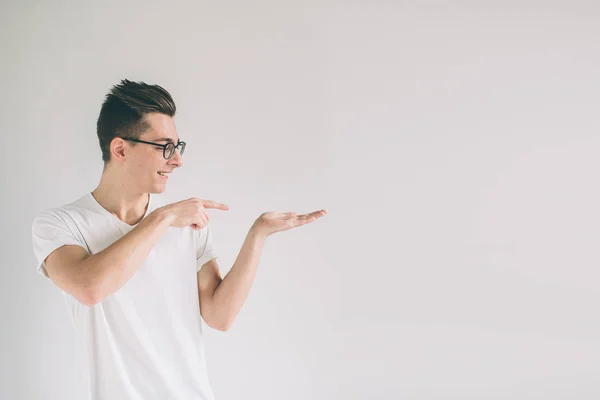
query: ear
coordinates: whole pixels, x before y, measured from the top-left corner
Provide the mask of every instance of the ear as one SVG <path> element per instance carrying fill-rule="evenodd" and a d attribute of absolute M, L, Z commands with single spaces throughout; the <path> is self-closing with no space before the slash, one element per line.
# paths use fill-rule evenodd
<path fill-rule="evenodd" d="M 128 149 L 125 141 L 119 137 L 115 137 L 111 142 L 110 147 L 111 159 L 119 162 L 123 162 L 125 158 Z"/>

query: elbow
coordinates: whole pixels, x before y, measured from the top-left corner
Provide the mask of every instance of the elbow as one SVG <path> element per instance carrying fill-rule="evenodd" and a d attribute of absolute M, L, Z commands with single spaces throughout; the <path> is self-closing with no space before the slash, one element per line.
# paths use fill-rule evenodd
<path fill-rule="evenodd" d="M 232 321 L 222 320 L 224 321 L 210 321 L 210 324 L 207 320 L 207 324 L 212 328 L 219 331 L 224 332 L 228 331 L 232 325 Z"/>
<path fill-rule="evenodd" d="M 96 304 L 100 303 L 101 299 L 100 301 L 99 297 L 95 296 L 89 294 L 89 295 L 81 297 L 79 300 L 81 303 L 89 307 L 95 306 Z"/>
<path fill-rule="evenodd" d="M 229 330 L 231 326 L 231 324 L 226 323 L 222 323 L 220 324 L 216 324 L 212 326 L 211 327 L 222 332 L 225 332 Z"/>
<path fill-rule="evenodd" d="M 100 301 L 98 297 L 91 293 L 83 293 L 76 296 L 77 300 L 84 305 L 90 307 L 95 305 L 99 303 Z"/>
<path fill-rule="evenodd" d="M 95 305 L 101 302 L 104 298 L 98 289 L 93 287 L 86 287 L 81 289 L 76 297 L 78 301 L 85 305 L 90 307 Z"/>
<path fill-rule="evenodd" d="M 100 296 L 98 290 L 92 289 L 85 285 L 67 285 L 62 282 L 57 282 L 55 281 L 60 289 L 69 294 L 76 300 L 80 303 L 86 306 L 93 306 L 100 302 L 102 299 Z"/>
<path fill-rule="evenodd" d="M 226 332 L 230 329 L 231 325 L 230 323 L 226 323 L 228 324 L 224 324 L 218 327 L 217 329 L 222 332 Z"/>
<path fill-rule="evenodd" d="M 107 296 L 106 285 L 97 277 L 91 276 L 82 272 L 88 268 L 81 263 L 72 268 L 75 272 L 71 271 L 67 272 L 63 271 L 57 272 L 53 270 L 48 272 L 49 277 L 63 292 L 67 293 L 78 302 L 86 306 L 93 306 L 101 302 Z"/>
<path fill-rule="evenodd" d="M 201 315 L 205 323 L 211 328 L 220 331 L 225 332 L 229 330 L 233 322 L 233 318 L 227 315 L 227 313 L 220 309 L 216 309 L 215 307 L 211 306 L 204 305 L 204 307 L 200 307 Z"/>

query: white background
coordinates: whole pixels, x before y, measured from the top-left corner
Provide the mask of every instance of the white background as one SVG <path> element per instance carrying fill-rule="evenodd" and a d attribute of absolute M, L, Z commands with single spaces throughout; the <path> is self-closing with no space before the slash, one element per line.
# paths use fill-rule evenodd
<path fill-rule="evenodd" d="M 254 219 L 267 210 L 307 212 L 326 207 L 330 214 L 311 225 L 278 234 L 268 239 L 251 294 L 230 331 L 223 333 L 206 328 L 207 366 L 217 399 L 596 399 L 600 397 L 600 227 L 600 134 L 600 7 L 596 2 L 352 1 L 93 2 L 89 1 L 14 1 L 2 3 L 0 11 L 0 81 L 2 274 L 0 296 L 0 399 L 85 399 L 77 337 L 57 287 L 37 274 L 31 243 L 31 221 L 39 211 L 73 201 L 97 186 L 103 165 L 94 126 L 106 92 L 123 78 L 159 84 L 171 92 L 179 108 L 176 120 L 179 136 L 188 143 L 184 167 L 171 176 L 167 193 L 174 200 L 193 196 L 228 203 L 232 210 L 209 214 L 223 274 L 229 270 Z"/>

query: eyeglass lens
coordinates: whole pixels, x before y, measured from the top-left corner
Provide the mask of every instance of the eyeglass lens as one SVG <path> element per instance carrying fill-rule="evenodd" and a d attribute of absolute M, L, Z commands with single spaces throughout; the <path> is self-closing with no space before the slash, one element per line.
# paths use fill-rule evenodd
<path fill-rule="evenodd" d="M 176 146 L 172 143 L 168 143 L 166 147 L 165 148 L 165 158 L 170 159 L 174 154 Z M 179 151 L 180 155 L 183 155 L 185 148 L 185 144 L 184 142 L 180 142 L 177 147 L 179 147 Z"/>

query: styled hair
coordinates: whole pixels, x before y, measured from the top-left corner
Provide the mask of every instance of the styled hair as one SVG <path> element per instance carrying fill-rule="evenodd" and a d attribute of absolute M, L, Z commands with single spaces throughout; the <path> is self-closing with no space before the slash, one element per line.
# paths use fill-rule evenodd
<path fill-rule="evenodd" d="M 149 85 L 143 82 L 134 82 L 124 79 L 118 84 L 113 86 L 103 102 L 97 122 L 97 132 L 103 160 L 106 165 L 110 160 L 110 144 L 115 137 L 138 139 L 139 137 L 149 126 L 144 117 L 147 113 L 157 112 L 173 117 L 176 112 L 176 106 L 169 92 L 158 85 Z"/>

